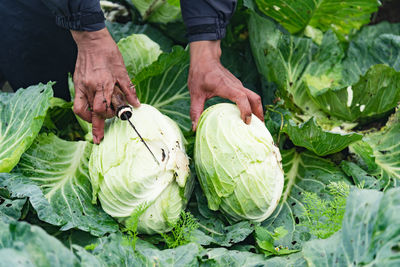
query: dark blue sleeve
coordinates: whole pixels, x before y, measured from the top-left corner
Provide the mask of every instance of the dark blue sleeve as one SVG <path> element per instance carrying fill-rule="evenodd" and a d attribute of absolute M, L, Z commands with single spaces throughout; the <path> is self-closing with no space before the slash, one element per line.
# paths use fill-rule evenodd
<path fill-rule="evenodd" d="M 180 0 L 183 19 L 187 29 L 189 42 L 205 40 L 220 40 L 226 35 L 226 27 L 235 10 L 237 2 L 236 0 Z"/>
<path fill-rule="evenodd" d="M 41 0 L 52 12 L 55 16 L 55 21 L 57 25 L 67 29 L 81 31 L 96 31 L 105 28 L 104 15 L 101 9 L 99 0 Z"/>

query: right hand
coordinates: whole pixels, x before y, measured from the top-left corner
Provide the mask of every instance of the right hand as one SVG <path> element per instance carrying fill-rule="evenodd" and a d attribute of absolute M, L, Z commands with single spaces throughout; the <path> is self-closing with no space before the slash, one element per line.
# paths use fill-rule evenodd
<path fill-rule="evenodd" d="M 115 116 L 114 112 L 111 108 L 111 97 L 114 91 L 114 86 L 118 85 L 124 93 L 128 103 L 135 107 L 139 107 L 140 103 L 136 95 L 135 88 L 131 82 L 129 77 L 121 54 L 116 44 L 106 29 L 93 32 L 87 32 L 71 31 L 73 37 L 78 46 L 78 53 L 73 80 L 75 88 L 74 112 L 84 120 L 92 123 L 93 142 L 98 145 L 104 136 L 104 129 L 105 119 Z"/>

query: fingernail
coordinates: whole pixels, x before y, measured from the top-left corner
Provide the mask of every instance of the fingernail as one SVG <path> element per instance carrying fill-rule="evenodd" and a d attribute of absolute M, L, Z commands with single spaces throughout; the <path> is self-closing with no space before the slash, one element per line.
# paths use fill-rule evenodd
<path fill-rule="evenodd" d="M 246 116 L 245 121 L 246 124 L 250 124 L 251 122 L 251 116 Z"/>
<path fill-rule="evenodd" d="M 99 144 L 99 142 L 97 136 L 93 135 L 93 141 L 95 144 Z"/>
<path fill-rule="evenodd" d="M 196 127 L 195 121 L 192 121 L 192 131 L 195 131 Z"/>

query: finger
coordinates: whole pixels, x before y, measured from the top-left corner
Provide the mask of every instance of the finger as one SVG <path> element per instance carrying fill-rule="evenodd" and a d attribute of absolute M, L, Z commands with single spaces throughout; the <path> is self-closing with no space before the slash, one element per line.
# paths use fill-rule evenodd
<path fill-rule="evenodd" d="M 92 120 L 92 116 L 89 104 L 87 98 L 83 93 L 81 90 L 77 89 L 75 92 L 75 95 L 73 109 L 74 113 L 84 120 L 88 122 L 91 122 Z"/>
<path fill-rule="evenodd" d="M 104 131 L 105 119 L 101 116 L 100 115 L 95 113 L 96 112 L 92 112 L 92 126 L 93 142 L 98 145 L 103 138 L 104 136 Z"/>
<path fill-rule="evenodd" d="M 138 98 L 137 97 L 136 90 L 135 86 L 131 83 L 128 76 L 126 77 L 128 78 L 121 80 L 119 80 L 118 83 L 124 94 L 129 104 L 135 107 L 139 107 L 140 106 L 140 102 Z"/>
<path fill-rule="evenodd" d="M 241 115 L 241 119 L 247 124 L 251 123 L 251 119 L 252 111 L 251 106 L 247 96 L 242 87 L 231 88 L 225 87 L 224 88 L 220 88 L 220 89 L 217 95 L 221 97 L 226 98 L 236 103 L 240 111 Z"/>
<path fill-rule="evenodd" d="M 245 92 L 247 96 L 251 106 L 252 112 L 254 114 L 262 121 L 264 121 L 263 110 L 261 98 L 259 95 L 252 91 L 248 89 L 245 89 Z"/>
<path fill-rule="evenodd" d="M 206 100 L 205 97 L 200 97 L 193 95 L 191 96 L 190 115 L 192 122 L 192 130 L 195 131 L 197 127 L 198 121 L 204 109 L 204 105 Z"/>
<path fill-rule="evenodd" d="M 114 116 L 114 112 L 111 108 L 111 96 L 113 92 L 114 88 L 114 84 L 110 82 L 104 82 L 106 83 L 97 85 L 96 92 L 93 102 L 93 110 L 96 114 L 104 119 L 105 118 L 109 118 Z"/>

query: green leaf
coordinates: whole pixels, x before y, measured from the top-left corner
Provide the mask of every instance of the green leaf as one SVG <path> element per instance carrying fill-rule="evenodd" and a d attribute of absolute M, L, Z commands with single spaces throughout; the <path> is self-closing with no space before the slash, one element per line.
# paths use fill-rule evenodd
<path fill-rule="evenodd" d="M 303 252 L 305 258 L 310 266 L 397 266 L 400 262 L 400 251 L 398 250 L 400 239 L 399 235 L 400 227 L 398 223 L 400 219 L 400 215 L 398 211 L 400 207 L 400 189 L 397 188 L 389 190 L 385 193 L 373 190 L 366 190 L 354 189 L 350 194 L 348 198 L 342 229 L 330 238 L 323 240 L 315 240 L 308 242 L 304 245 Z"/>
<path fill-rule="evenodd" d="M 117 230 L 117 225 L 114 220 L 102 211 L 100 207 L 91 203 L 92 195 L 92 190 L 89 178 L 88 167 L 88 158 L 90 155 L 92 145 L 86 141 L 73 142 L 65 141 L 53 135 L 42 134 L 38 136 L 34 143 L 30 148 L 22 157 L 15 171 L 23 175 L 15 179 L 3 182 L 9 184 L 13 184 L 14 191 L 8 187 L 15 195 L 20 192 L 25 195 L 32 192 L 24 192 L 23 187 L 33 181 L 35 185 L 39 186 L 43 195 L 40 195 L 35 188 L 35 197 L 39 199 L 41 203 L 45 203 L 43 196 L 47 199 L 45 206 L 35 204 L 36 200 L 32 204 L 37 211 L 40 219 L 53 224 L 62 226 L 61 230 L 64 231 L 73 228 L 77 228 L 98 236 Z M 59 218 L 55 219 L 52 213 L 56 213 Z"/>
<path fill-rule="evenodd" d="M 289 121 L 284 130 L 289 136 L 291 140 L 295 145 L 304 147 L 308 149 L 318 155 L 323 156 L 335 153 L 340 151 L 347 147 L 352 143 L 358 141 L 362 139 L 362 135 L 355 133 L 337 133 L 328 131 L 324 131 L 316 122 L 313 117 L 306 122 L 297 126 L 293 121 Z"/>
<path fill-rule="evenodd" d="M 192 213 L 195 217 L 199 226 L 197 230 L 193 231 L 191 241 L 205 246 L 212 245 L 217 245 L 226 247 L 230 247 L 246 239 L 254 230 L 254 224 L 248 221 L 243 221 L 230 225 L 224 222 L 222 214 L 218 212 L 210 210 L 207 205 L 207 201 L 204 194 L 201 190 L 199 183 L 195 187 L 195 194 L 197 202 L 191 206 L 196 206 L 196 210 L 192 210 Z"/>
<path fill-rule="evenodd" d="M 27 200 L 27 198 L 12 198 L 7 189 L 0 186 L 0 218 L 3 217 L 7 217 L 7 219 L 11 219 L 18 220 L 21 218 L 22 214 L 22 210 Z"/>
<path fill-rule="evenodd" d="M 349 176 L 353 178 L 354 184 L 362 188 L 369 189 L 378 189 L 378 190 L 384 187 L 384 182 L 377 179 L 372 175 L 371 175 L 366 171 L 356 164 L 352 162 L 347 161 L 343 161 L 340 165 L 341 169 Z"/>
<path fill-rule="evenodd" d="M 164 23 L 173 22 L 179 19 L 181 15 L 179 2 L 175 0 L 162 1 L 156 0 L 131 0 L 134 6 L 140 13 L 144 21 L 152 22 L 157 23 Z"/>
<path fill-rule="evenodd" d="M 53 95 L 52 86 L 52 82 L 31 86 L 26 89 L 21 89 L 12 94 L 0 92 L 0 172 L 10 172 L 18 162 L 22 154 L 32 143 L 41 128 L 48 108 L 50 104 L 50 100 Z"/>
<path fill-rule="evenodd" d="M 306 84 L 303 79 L 309 65 L 312 61 L 313 57 L 317 50 L 316 46 L 311 39 L 305 38 L 300 38 L 285 34 L 280 31 L 271 20 L 262 17 L 251 11 L 249 22 L 249 33 L 251 46 L 258 70 L 267 80 L 273 82 L 277 85 L 280 95 L 286 100 L 286 104 L 292 109 L 296 110 L 300 109 L 314 115 L 320 114 L 320 109 L 312 100 L 309 95 Z"/>
<path fill-rule="evenodd" d="M 400 74 L 399 69 L 400 61 L 396 56 L 400 51 L 400 36 L 392 34 L 380 33 L 376 29 L 398 31 L 396 27 L 385 27 L 378 25 L 365 27 L 371 30 L 363 30 L 350 44 L 346 56 L 336 35 L 331 31 L 325 32 L 320 47 L 313 43 L 311 39 L 292 36 L 282 32 L 270 21 L 257 15 L 253 12 L 250 17 L 249 26 L 250 39 L 259 71 L 263 76 L 277 85 L 280 93 L 286 101 L 287 107 L 298 112 L 321 119 L 329 115 L 351 122 L 371 120 L 383 115 L 388 111 L 394 108 L 400 99 L 400 91 L 398 87 Z M 372 41 L 366 38 L 372 37 Z M 264 32 L 268 37 L 264 36 Z"/>
<path fill-rule="evenodd" d="M 199 246 L 193 243 L 178 247 L 174 249 L 159 250 L 149 243 L 139 239 L 136 245 L 136 251 L 133 251 L 132 246 L 124 246 L 123 237 L 121 234 L 112 234 L 108 237 L 99 239 L 99 243 L 93 251 L 91 255 L 81 249 L 78 247 L 73 247 L 80 251 L 80 254 L 85 256 L 84 260 L 91 266 L 99 266 L 92 264 L 96 263 L 92 256 L 96 257 L 97 261 L 101 262 L 103 266 L 185 266 L 197 266 L 197 256 L 199 252 Z"/>
<path fill-rule="evenodd" d="M 258 226 L 255 229 L 255 235 L 256 243 L 260 251 L 266 255 L 266 256 L 277 255 L 286 255 L 298 252 L 300 250 L 291 250 L 287 248 L 289 247 L 283 247 L 282 245 L 278 246 L 274 246 L 275 240 L 279 240 L 285 236 L 288 233 L 287 230 L 282 227 L 275 228 L 273 233 L 269 231 L 266 228 Z"/>
<path fill-rule="evenodd" d="M 233 250 L 228 250 L 224 248 L 214 248 L 208 249 L 200 253 L 201 260 L 202 262 L 201 266 L 223 266 L 240 267 L 261 266 L 265 266 L 266 262 L 265 256 L 258 254 Z"/>
<path fill-rule="evenodd" d="M 322 30 L 324 32 L 330 29 L 341 35 L 349 34 L 354 29 L 358 29 L 363 25 L 369 23 L 371 14 L 377 10 L 380 3 L 376 0 L 366 0 L 362 1 L 354 0 L 343 1 L 339 0 L 292 0 L 288 1 L 280 0 L 256 0 L 257 5 L 262 12 L 271 17 L 284 26 L 289 32 L 294 33 L 300 32 L 309 25 Z"/>
<path fill-rule="evenodd" d="M 138 72 L 152 63 L 157 60 L 157 59 L 162 52 L 159 45 L 155 42 L 153 42 L 150 38 L 143 34 L 133 34 L 129 36 L 120 40 L 117 45 L 123 57 L 126 68 L 130 77 L 134 77 Z"/>
<path fill-rule="evenodd" d="M 4 266 L 77 266 L 79 263 L 77 257 L 60 242 L 55 238 L 49 235 L 43 230 L 36 226 L 32 226 L 23 222 L 11 222 L 8 224 L 0 221 L 0 250 L 1 264 Z"/>
<path fill-rule="evenodd" d="M 328 186 L 331 182 L 347 181 L 346 175 L 330 161 L 319 157 L 310 152 L 297 153 L 295 149 L 290 150 L 281 150 L 281 154 L 283 159 L 283 166 L 285 173 L 285 187 L 279 204 L 275 211 L 262 225 L 271 231 L 276 228 L 283 226 L 289 233 L 274 244 L 277 245 L 287 246 L 291 249 L 300 249 L 303 243 L 315 237 L 310 234 L 310 229 L 302 225 L 302 216 L 305 210 L 304 204 L 305 193 L 310 192 L 315 193 L 323 199 L 328 199 L 332 197 L 329 193 Z"/>
<path fill-rule="evenodd" d="M 337 90 L 329 90 L 325 93 L 317 96 L 314 99 L 325 112 L 347 121 L 355 121 L 361 119 L 369 118 L 386 112 L 394 108 L 400 99 L 400 90 L 399 86 L 400 82 L 400 72 L 395 71 L 394 69 L 385 65 L 373 65 L 364 76 L 360 77 L 359 81 L 353 85 Z"/>
<path fill-rule="evenodd" d="M 161 54 L 158 60 L 137 74 L 134 80 L 137 91 L 137 95 L 141 103 L 149 104 L 156 108 L 160 111 L 174 120 L 180 126 L 183 131 L 189 131 L 191 128 L 191 121 L 189 116 L 190 104 L 190 98 L 189 91 L 187 87 L 187 79 L 189 64 L 189 53 L 176 45 L 171 53 L 167 54 Z"/>
<path fill-rule="evenodd" d="M 369 165 L 368 173 L 376 177 L 384 190 L 390 187 L 394 187 L 399 186 L 400 180 L 400 156 L 399 158 L 400 150 L 400 113 L 399 109 L 395 114 L 392 115 L 387 124 L 382 130 L 374 133 L 367 134 L 362 141 L 355 143 L 350 146 L 351 150 L 364 160 Z"/>

